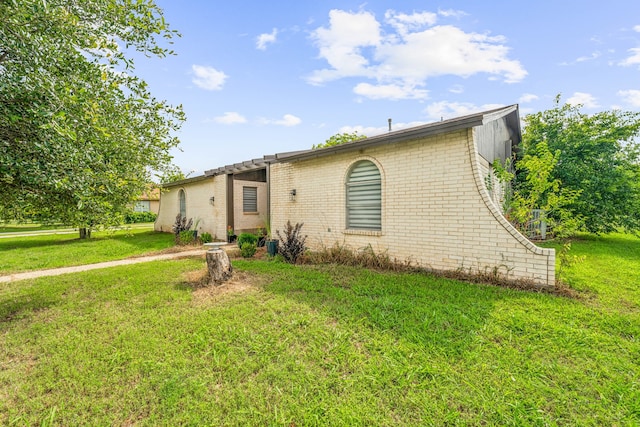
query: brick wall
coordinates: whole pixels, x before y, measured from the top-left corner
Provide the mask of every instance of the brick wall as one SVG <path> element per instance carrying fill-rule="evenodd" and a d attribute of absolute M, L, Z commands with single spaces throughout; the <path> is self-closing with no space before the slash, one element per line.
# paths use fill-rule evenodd
<path fill-rule="evenodd" d="M 544 285 L 555 285 L 555 255 L 553 250 L 538 248 L 520 234 L 505 220 L 487 192 L 473 135 L 473 130 L 469 129 L 416 140 L 363 149 L 358 152 L 333 154 L 310 160 L 273 164 L 271 168 L 271 230 L 282 229 L 288 219 L 293 223 L 304 222 L 303 233 L 308 235 L 307 243 L 313 250 L 336 243 L 345 244 L 355 249 L 371 245 L 376 252 L 384 251 L 401 261 L 409 260 L 422 266 L 440 270 L 463 269 L 470 272 L 491 270 L 495 268 L 512 279 L 530 279 Z M 378 165 L 382 179 L 382 230 L 378 232 L 356 231 L 346 230 L 345 179 L 350 167 L 357 161 L 367 159 Z M 297 189 L 295 201 L 289 201 L 290 189 Z"/>
<path fill-rule="evenodd" d="M 171 232 L 176 216 L 179 212 L 178 194 L 180 189 L 185 190 L 186 202 L 186 218 L 193 218 L 194 224 L 199 219 L 198 232 L 208 232 L 220 240 L 226 240 L 226 176 L 221 175 L 181 186 L 171 187 L 162 191 L 159 214 L 154 227 L 157 231 Z M 210 202 L 212 195 L 215 199 L 213 206 Z"/>
<path fill-rule="evenodd" d="M 234 221 L 236 235 L 245 232 L 253 232 L 259 228 L 264 227 L 264 222 L 267 217 L 267 183 L 263 182 L 250 181 L 234 180 Z M 243 187 L 257 187 L 257 196 L 258 212 L 252 213 L 243 212 Z"/>

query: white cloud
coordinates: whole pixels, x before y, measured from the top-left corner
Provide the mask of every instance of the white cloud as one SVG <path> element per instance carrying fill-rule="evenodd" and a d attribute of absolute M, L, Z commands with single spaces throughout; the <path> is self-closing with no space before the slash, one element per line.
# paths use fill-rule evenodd
<path fill-rule="evenodd" d="M 366 70 L 370 62 L 362 55 L 362 48 L 379 45 L 381 39 L 380 30 L 380 25 L 372 14 L 367 12 L 351 13 L 339 10 L 331 10 L 329 14 L 330 22 L 330 28 L 321 27 L 312 32 L 312 37 L 320 51 L 320 57 L 324 58 L 333 69 L 328 69 L 315 71 L 308 80 L 312 84 L 321 84 L 327 81 L 343 77 L 369 75 L 374 75 Z"/>
<path fill-rule="evenodd" d="M 637 25 L 633 27 L 633 30 L 637 32 L 640 32 L 640 25 Z"/>
<path fill-rule="evenodd" d="M 464 92 L 464 88 L 462 85 L 456 84 L 449 88 L 449 92 L 456 94 L 460 94 Z"/>
<path fill-rule="evenodd" d="M 567 99 L 567 103 L 575 106 L 582 105 L 586 108 L 595 108 L 599 107 L 596 98 L 592 95 L 588 93 L 579 92 L 575 92 L 572 97 Z"/>
<path fill-rule="evenodd" d="M 638 48 L 633 48 L 629 49 L 629 51 L 631 55 L 627 58 L 618 64 L 624 66 L 640 65 L 640 47 Z"/>
<path fill-rule="evenodd" d="M 275 42 L 277 38 L 278 31 L 275 27 L 271 33 L 264 33 L 259 35 L 256 40 L 256 48 L 260 50 L 266 50 L 267 45 Z"/>
<path fill-rule="evenodd" d="M 428 98 L 428 91 L 423 89 L 418 89 L 413 86 L 400 86 L 395 84 L 381 85 L 372 85 L 368 83 L 360 83 L 353 88 L 353 92 L 357 94 L 372 99 L 387 99 L 391 100 L 410 99 L 424 99 Z"/>
<path fill-rule="evenodd" d="M 636 108 L 640 108 L 640 90 L 622 90 L 618 92 L 617 91 L 617 95 L 623 98 L 626 103 Z"/>
<path fill-rule="evenodd" d="M 495 78 L 501 78 L 508 83 L 521 81 L 527 74 L 521 63 L 508 57 L 509 50 L 504 37 L 475 33 L 468 33 L 457 27 L 449 25 L 435 25 L 438 14 L 427 12 L 404 14 L 388 10 L 382 23 L 371 13 L 364 10 L 356 13 L 333 9 L 329 15 L 329 26 L 316 29 L 311 35 L 319 51 L 319 56 L 327 61 L 330 67 L 314 71 L 307 80 L 312 84 L 322 84 L 332 80 L 348 77 L 356 77 L 376 80 L 377 85 L 362 86 L 362 82 L 355 87 L 360 91 L 365 90 L 379 98 L 385 88 L 413 88 L 417 94 L 406 94 L 405 98 L 424 98 L 426 92 L 421 88 L 429 78 L 446 75 L 465 77 L 484 72 Z M 398 90 L 389 90 L 390 99 L 398 99 Z M 453 11 L 440 11 L 439 15 L 453 15 Z"/>
<path fill-rule="evenodd" d="M 379 127 L 358 125 L 354 126 L 344 126 L 339 129 L 337 133 L 351 133 L 356 132 L 361 135 L 365 135 L 369 137 L 386 133 L 390 130 L 389 129 L 388 123 L 386 120 L 384 125 Z M 428 123 L 421 121 L 417 121 L 406 123 L 396 123 L 392 121 L 392 130 L 394 131 L 418 126 Z"/>
<path fill-rule="evenodd" d="M 246 123 L 247 119 L 239 113 L 235 112 L 226 112 L 221 116 L 214 117 L 214 121 L 218 123 L 231 125 L 232 124 L 239 124 Z"/>
<path fill-rule="evenodd" d="M 436 102 L 428 106 L 425 110 L 428 118 L 435 121 L 445 120 L 466 115 L 498 108 L 505 106 L 502 104 L 485 104 L 481 106 L 477 106 L 471 103 L 461 103 L 457 102 L 439 101 L 441 102 Z"/>
<path fill-rule="evenodd" d="M 576 60 L 576 62 L 584 62 L 597 59 L 598 58 L 601 56 L 601 52 L 597 51 L 595 53 L 594 51 L 591 55 L 578 57 Z"/>
<path fill-rule="evenodd" d="M 206 90 L 221 90 L 224 83 L 228 76 L 224 72 L 216 70 L 215 68 L 207 66 L 196 65 L 192 65 L 192 70 L 195 75 L 192 80 L 195 85 Z"/>
<path fill-rule="evenodd" d="M 410 15 L 396 12 L 392 10 L 388 10 L 385 14 L 385 21 L 395 29 L 400 35 L 404 36 L 410 32 L 414 32 L 426 27 L 434 25 L 437 20 L 437 14 L 429 12 L 414 13 Z"/>
<path fill-rule="evenodd" d="M 460 17 L 468 15 L 466 12 L 459 10 L 448 9 L 446 10 L 438 10 L 438 15 L 440 15 L 444 17 L 451 17 L 460 18 Z"/>
<path fill-rule="evenodd" d="M 301 119 L 293 115 L 289 114 L 285 114 L 282 119 L 278 119 L 276 120 L 263 118 L 259 119 L 259 123 L 265 125 L 277 125 L 281 126 L 290 127 L 295 126 L 301 123 L 302 121 Z"/>
<path fill-rule="evenodd" d="M 538 99 L 540 98 L 537 95 L 528 93 L 524 93 L 519 99 L 518 102 L 521 103 L 528 103 Z"/>

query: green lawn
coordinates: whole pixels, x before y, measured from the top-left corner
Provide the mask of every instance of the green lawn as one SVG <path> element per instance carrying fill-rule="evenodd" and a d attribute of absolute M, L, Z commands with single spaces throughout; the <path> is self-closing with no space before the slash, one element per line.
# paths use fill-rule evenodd
<path fill-rule="evenodd" d="M 581 294 L 578 299 L 464 283 L 417 274 L 383 273 L 337 266 L 292 266 L 276 262 L 233 260 L 240 279 L 220 289 L 198 289 L 192 284 L 204 267 L 203 259 L 157 262 L 0 285 L 0 424 L 17 425 L 345 425 L 540 425 L 640 425 L 640 238 L 617 235 L 602 238 L 583 238 L 573 243 L 574 253 L 586 255 L 586 261 L 570 268 L 566 277 Z"/>
<path fill-rule="evenodd" d="M 58 229 L 69 228 L 61 224 L 51 224 L 29 223 L 0 222 L 0 233 L 15 233 L 19 232 L 24 233 L 45 231 L 48 230 L 56 230 Z"/>
<path fill-rule="evenodd" d="M 174 245 L 173 235 L 169 233 L 161 233 L 155 232 L 147 225 L 125 229 L 94 232 L 91 239 L 80 240 L 77 234 L 51 235 L 40 235 L 24 237 L 0 238 L 0 275 L 31 270 L 80 265 L 120 259 L 168 248 Z"/>

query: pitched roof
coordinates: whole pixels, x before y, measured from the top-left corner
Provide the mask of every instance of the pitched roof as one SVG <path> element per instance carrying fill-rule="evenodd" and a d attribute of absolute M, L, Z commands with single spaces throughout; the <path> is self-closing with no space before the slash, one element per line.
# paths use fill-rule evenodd
<path fill-rule="evenodd" d="M 278 153 L 255 159 L 207 170 L 202 175 L 174 182 L 162 184 L 163 187 L 168 187 L 201 181 L 218 175 L 236 173 L 265 168 L 268 164 L 273 163 L 303 160 L 387 144 L 395 143 L 475 127 L 509 115 L 516 112 L 509 124 L 516 128 L 520 134 L 519 130 L 518 104 L 508 106 L 464 116 L 391 132 L 330 147 Z"/>
<path fill-rule="evenodd" d="M 484 124 L 506 116 L 517 111 L 518 105 L 509 106 L 472 114 L 464 116 L 391 132 L 334 146 L 318 149 L 314 149 L 293 153 L 289 152 L 276 154 L 271 162 L 285 162 L 310 159 L 344 152 L 415 139 L 480 126 Z M 515 118 L 511 124 L 519 129 L 519 118 Z"/>

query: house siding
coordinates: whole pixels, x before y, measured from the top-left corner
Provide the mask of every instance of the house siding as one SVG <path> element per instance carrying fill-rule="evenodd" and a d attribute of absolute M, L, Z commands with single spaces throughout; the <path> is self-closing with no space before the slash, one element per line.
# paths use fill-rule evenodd
<path fill-rule="evenodd" d="M 266 182 L 249 181 L 239 180 L 235 179 L 234 182 L 233 196 L 234 194 L 234 221 L 236 235 L 243 232 L 253 232 L 260 228 L 264 227 L 264 224 L 267 217 L 267 195 L 268 187 Z M 243 211 L 243 187 L 257 187 L 257 203 L 258 211 L 254 213 L 248 213 Z"/>
<path fill-rule="evenodd" d="M 207 232 L 219 240 L 224 240 L 226 235 L 226 205 L 225 190 L 226 175 L 208 178 L 197 182 L 173 186 L 163 189 L 158 217 L 153 228 L 157 231 L 171 232 L 176 216 L 179 212 L 178 194 L 181 189 L 185 190 L 186 202 L 186 216 L 193 219 L 194 223 L 199 220 L 197 229 L 199 233 Z M 212 195 L 215 199 L 213 206 L 210 202 Z"/>
<path fill-rule="evenodd" d="M 555 254 L 553 250 L 538 248 L 515 230 L 504 218 L 488 193 L 483 177 L 488 171 L 488 165 L 482 165 L 474 137 L 475 129 L 467 129 L 409 141 L 384 145 L 293 162 L 276 163 L 271 166 L 271 225 L 273 230 L 282 229 L 287 221 L 304 223 L 303 233 L 308 235 L 307 243 L 313 250 L 339 243 L 357 249 L 370 245 L 377 252 L 385 252 L 393 258 L 436 270 L 462 270 L 473 273 L 497 270 L 512 279 L 528 279 L 543 285 L 553 286 L 555 282 Z M 357 160 L 373 161 L 380 168 L 382 183 L 382 231 L 346 230 L 345 179 L 349 169 Z M 296 201 L 289 201 L 290 189 L 296 189 Z"/>

